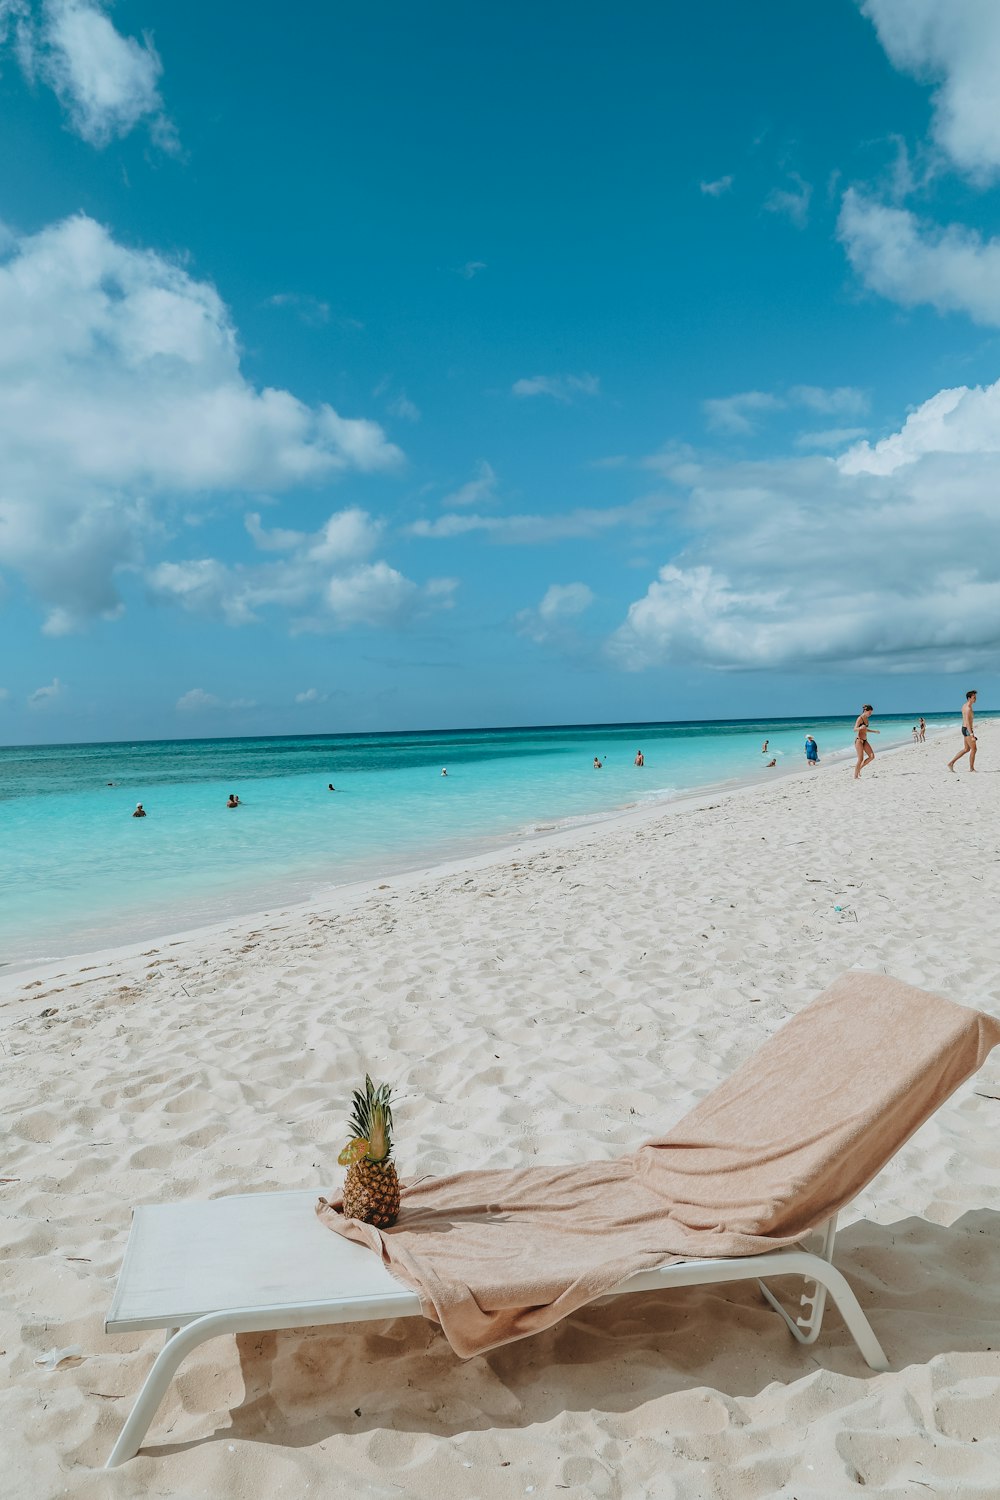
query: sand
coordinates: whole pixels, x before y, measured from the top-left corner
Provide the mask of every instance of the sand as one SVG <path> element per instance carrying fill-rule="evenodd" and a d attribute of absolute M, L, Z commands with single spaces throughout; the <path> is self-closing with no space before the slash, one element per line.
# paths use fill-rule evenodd
<path fill-rule="evenodd" d="M 396 1084 L 400 1172 L 414 1174 L 618 1155 L 663 1130 L 830 981 L 849 967 L 877 969 L 1000 1014 L 996 881 L 1000 826 L 992 730 L 986 724 L 977 775 L 947 774 L 940 743 L 903 748 L 856 785 L 843 765 L 537 842 L 470 865 L 380 882 L 342 899 L 3 980 L 0 986 L 6 1233 L 0 1292 L 4 1493 L 14 1497 L 234 1496 L 615 1497 L 826 1500 L 843 1495 L 996 1497 L 1000 1491 L 1000 1052 L 918 1133 L 848 1214 L 838 1256 L 893 1363 L 890 1374 L 869 1372 L 833 1311 L 813 1349 L 798 1348 L 751 1284 L 617 1299 L 586 1309 L 541 1336 L 462 1364 L 434 1326 L 419 1319 L 219 1340 L 203 1346 L 183 1368 L 137 1459 L 110 1474 L 99 1471 L 160 1341 L 157 1334 L 107 1337 L 102 1330 L 134 1203 L 260 1189 L 337 1187 L 347 1096 L 366 1069 Z M 35 1361 L 70 1345 L 83 1356 L 50 1372 Z"/>

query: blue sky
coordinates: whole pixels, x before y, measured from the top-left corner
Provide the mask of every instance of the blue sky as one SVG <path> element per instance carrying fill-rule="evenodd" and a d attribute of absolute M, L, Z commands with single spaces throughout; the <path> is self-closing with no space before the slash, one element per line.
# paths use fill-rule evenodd
<path fill-rule="evenodd" d="M 973 681 L 991 704 L 1000 663 L 1000 228 L 998 222 L 1000 9 L 976 0 L 830 0 L 829 4 L 596 5 L 336 4 L 288 10 L 145 0 L 0 0 L 0 626 L 0 741 L 24 741 L 851 711 L 860 698 L 891 712 L 952 707 Z"/>

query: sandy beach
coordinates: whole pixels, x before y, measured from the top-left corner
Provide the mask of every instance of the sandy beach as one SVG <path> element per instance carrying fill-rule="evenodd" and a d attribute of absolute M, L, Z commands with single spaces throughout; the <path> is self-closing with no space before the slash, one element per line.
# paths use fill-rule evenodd
<path fill-rule="evenodd" d="M 137 1459 L 110 1474 L 100 1469 L 161 1340 L 155 1334 L 108 1338 L 102 1331 L 134 1204 L 255 1190 L 337 1188 L 348 1098 L 366 1071 L 394 1083 L 400 1175 L 613 1157 L 662 1132 L 834 978 L 850 968 L 878 970 L 1000 1015 L 996 876 L 1000 831 L 993 724 L 984 721 L 978 774 L 945 770 L 956 736 L 886 755 L 857 785 L 844 764 L 571 832 L 457 867 L 387 880 L 317 905 L 7 978 L 0 982 L 5 1233 L 0 1334 L 5 1493 L 15 1497 L 300 1497 L 307 1494 L 506 1500 L 530 1494 L 688 1500 L 821 1500 L 858 1494 L 997 1497 L 1000 1468 L 1000 1050 L 908 1144 L 845 1217 L 838 1257 L 890 1358 L 889 1374 L 868 1371 L 833 1310 L 815 1347 L 799 1349 L 751 1284 L 621 1298 L 585 1309 L 548 1332 L 464 1364 L 423 1319 L 216 1340 L 185 1364 Z M 76 1346 L 81 1354 L 52 1370 L 38 1363 L 51 1351 Z"/>

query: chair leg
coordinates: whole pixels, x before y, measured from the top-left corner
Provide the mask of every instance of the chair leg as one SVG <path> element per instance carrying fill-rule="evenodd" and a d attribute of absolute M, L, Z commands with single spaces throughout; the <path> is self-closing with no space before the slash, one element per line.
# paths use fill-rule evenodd
<path fill-rule="evenodd" d="M 867 1364 L 874 1370 L 886 1371 L 890 1368 L 888 1360 L 852 1289 L 843 1274 L 830 1262 L 816 1255 L 812 1260 L 815 1268 L 810 1279 L 816 1283 L 816 1295 L 812 1298 L 803 1296 L 802 1303 L 812 1308 L 806 1317 L 794 1321 L 762 1281 L 757 1283 L 767 1301 L 779 1314 L 797 1341 L 803 1344 L 812 1344 L 819 1334 L 827 1292 L 831 1296 Z"/>
<path fill-rule="evenodd" d="M 179 1330 L 168 1330 L 167 1341 L 157 1356 L 105 1465 L 107 1469 L 118 1467 L 135 1456 L 180 1364 L 193 1349 L 208 1339 L 233 1330 L 231 1320 L 224 1314 L 210 1314 L 193 1321 Z"/>

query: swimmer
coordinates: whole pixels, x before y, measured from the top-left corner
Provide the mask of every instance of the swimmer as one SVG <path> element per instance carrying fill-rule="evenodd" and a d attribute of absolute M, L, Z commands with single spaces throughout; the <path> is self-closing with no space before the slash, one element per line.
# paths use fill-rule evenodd
<path fill-rule="evenodd" d="M 328 784 L 328 791 L 333 792 L 336 790 L 334 785 L 331 783 L 332 784 Z"/>
<path fill-rule="evenodd" d="M 141 803 L 138 803 L 132 815 L 135 818 L 143 818 L 147 815 Z"/>
<path fill-rule="evenodd" d="M 600 759 L 595 755 L 593 763 L 593 769 L 602 769 L 602 763 Z"/>
<path fill-rule="evenodd" d="M 230 794 L 229 798 L 226 805 L 228 809 L 236 808 L 240 806 L 240 802 L 238 796 L 235 794 Z"/>
<path fill-rule="evenodd" d="M 637 750 L 634 762 L 635 767 L 644 767 L 644 757 L 641 750 Z"/>
<path fill-rule="evenodd" d="M 442 768 L 441 773 L 441 777 L 447 777 L 448 773 L 447 768 Z"/>
<path fill-rule="evenodd" d="M 767 764 L 766 768 L 771 768 L 776 767 L 776 759 L 771 759 Z"/>
<path fill-rule="evenodd" d="M 762 745 L 761 749 L 761 753 L 765 756 L 768 752 L 769 740 L 766 738 Z"/>

